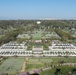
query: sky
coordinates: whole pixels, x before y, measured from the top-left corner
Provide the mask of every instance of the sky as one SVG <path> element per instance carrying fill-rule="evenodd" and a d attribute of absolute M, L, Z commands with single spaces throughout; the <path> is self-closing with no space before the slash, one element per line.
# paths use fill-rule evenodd
<path fill-rule="evenodd" d="M 64 19 L 76 19 L 76 0 L 0 0 L 0 19 L 38 19 L 49 18 Z"/>

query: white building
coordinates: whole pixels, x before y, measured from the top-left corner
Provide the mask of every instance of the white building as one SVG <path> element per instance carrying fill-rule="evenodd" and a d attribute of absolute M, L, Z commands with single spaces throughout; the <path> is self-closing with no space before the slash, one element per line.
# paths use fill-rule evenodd
<path fill-rule="evenodd" d="M 53 40 L 52 45 L 53 46 L 49 46 L 49 50 L 55 54 L 55 57 L 57 55 L 58 56 L 59 55 L 64 56 L 68 55 L 69 56 L 76 56 L 76 47 L 72 44 L 68 44 L 70 43 L 66 44 L 62 43 L 58 41 L 54 42 Z"/>
<path fill-rule="evenodd" d="M 38 24 L 41 24 L 41 22 L 39 21 L 35 22 Z"/>
<path fill-rule="evenodd" d="M 76 47 L 72 44 L 65 44 L 60 42 L 56 40 L 57 41 L 53 41 L 51 46 L 47 46 L 49 47 L 49 50 L 43 50 L 43 46 L 39 47 L 35 47 L 33 46 L 32 50 L 27 50 L 27 45 L 26 47 L 25 43 L 22 43 L 10 42 L 1 46 L 0 49 L 0 56 L 16 56 L 14 55 L 19 56 L 76 56 Z"/>

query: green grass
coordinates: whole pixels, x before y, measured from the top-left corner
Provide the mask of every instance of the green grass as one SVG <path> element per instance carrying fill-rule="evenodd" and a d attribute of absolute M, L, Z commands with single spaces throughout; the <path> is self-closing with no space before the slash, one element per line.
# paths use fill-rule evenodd
<path fill-rule="evenodd" d="M 59 37 L 56 33 L 52 31 L 53 32 L 47 31 L 47 32 L 44 30 L 40 30 L 42 29 L 38 30 L 34 30 L 32 33 L 29 31 L 31 33 L 28 33 L 20 35 L 20 39 L 21 38 L 31 39 L 29 38 L 32 37 L 32 39 L 37 40 L 41 40 L 39 39 L 45 38 L 43 39 L 54 37 L 58 38 Z"/>
<path fill-rule="evenodd" d="M 29 58 L 29 60 L 26 66 L 28 67 L 25 69 L 29 70 L 38 69 L 44 67 L 42 68 L 52 65 L 60 64 L 57 62 L 61 60 L 66 60 L 66 62 L 71 63 L 72 62 L 76 62 L 76 57 L 67 57 L 69 58 L 63 57 L 47 57 L 43 58 Z"/>
<path fill-rule="evenodd" d="M 48 58 L 29 58 L 29 62 L 31 63 L 42 62 L 46 63 L 54 61 L 52 59 L 47 57 Z"/>
<path fill-rule="evenodd" d="M 64 57 L 51 57 L 51 59 L 52 59 L 54 64 L 58 64 L 58 61 L 61 60 L 66 60 L 66 61 L 71 63 L 72 62 L 76 62 L 76 57 L 66 57 L 68 58 Z"/>
<path fill-rule="evenodd" d="M 67 75 L 71 72 L 72 72 L 73 69 L 76 69 L 76 66 L 59 66 L 45 71 L 43 71 L 39 74 L 41 75 Z M 60 69 L 59 73 L 58 71 L 57 73 L 56 69 Z"/>
<path fill-rule="evenodd" d="M 40 63 L 33 63 L 35 64 L 31 63 L 32 64 L 28 63 L 26 66 L 26 70 L 29 71 L 31 70 L 40 69 L 40 68 L 46 66 L 44 64 Z"/>
<path fill-rule="evenodd" d="M 19 71 L 20 72 L 22 64 L 24 60 L 24 58 L 20 57 L 16 58 L 14 57 L 10 57 L 12 58 L 8 58 L 7 61 L 6 59 L 2 65 L 0 65 L 0 73 L 3 73 L 14 74 Z"/>
<path fill-rule="evenodd" d="M 42 67 L 46 67 L 47 66 L 52 64 L 50 63 L 54 60 L 47 58 L 29 58 L 29 60 L 26 65 L 26 68 L 28 71 L 36 69 L 41 69 Z"/>
<path fill-rule="evenodd" d="M 26 71 L 34 70 L 34 69 L 41 69 L 41 68 L 44 68 L 47 67 L 53 64 L 54 65 L 58 64 L 58 62 L 59 60 L 66 60 L 67 62 L 75 62 L 76 63 L 76 57 L 68 57 L 67 59 L 66 57 L 43 57 L 41 58 L 41 57 L 40 58 L 39 57 L 35 58 L 35 57 L 28 57 L 29 60 L 27 61 L 27 63 L 26 63 L 26 68 L 25 69 Z M 0 65 L 0 73 L 8 73 L 9 75 L 11 75 L 11 74 L 14 75 L 16 72 L 20 72 L 21 71 L 21 67 L 25 59 L 25 57 L 17 57 L 17 58 L 16 57 L 9 57 L 9 58 L 3 61 L 3 63 Z M 50 70 L 46 71 L 47 73 L 50 73 Z M 44 75 L 50 75 L 45 73 Z M 51 70 L 52 72 L 53 70 Z M 43 75 L 43 74 L 42 74 Z M 53 75 L 53 74 L 52 74 Z"/>

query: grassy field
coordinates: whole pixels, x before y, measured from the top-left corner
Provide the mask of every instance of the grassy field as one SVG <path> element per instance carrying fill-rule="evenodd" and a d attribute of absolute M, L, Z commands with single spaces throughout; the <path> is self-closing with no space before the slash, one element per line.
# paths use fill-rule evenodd
<path fill-rule="evenodd" d="M 28 71 L 36 69 L 40 69 L 47 66 L 47 65 L 51 65 L 51 62 L 53 62 L 53 60 L 48 58 L 29 58 L 29 60 L 27 64 L 26 65 L 26 70 Z"/>
<path fill-rule="evenodd" d="M 54 64 L 58 64 L 59 59 L 60 60 L 65 60 L 68 64 L 69 62 L 72 63 L 76 63 L 76 57 L 51 57 L 51 59 L 52 59 Z"/>
<path fill-rule="evenodd" d="M 76 66 L 59 66 L 45 71 L 42 71 L 39 75 L 76 75 L 76 73 L 73 72 L 76 72 Z M 70 74 L 70 73 L 71 73 L 72 74 Z M 75 74 L 73 74 L 73 73 L 74 73 Z"/>
<path fill-rule="evenodd" d="M 51 65 L 55 65 L 59 63 L 57 62 L 60 60 L 65 60 L 69 63 L 70 62 L 76 63 L 76 57 L 66 57 L 68 58 L 64 57 L 41 57 L 43 58 L 39 57 L 41 58 L 37 57 L 38 58 L 32 57 L 27 57 L 28 58 L 28 62 L 27 60 L 26 62 L 25 66 L 26 64 L 25 71 L 31 71 L 37 69 L 39 69 L 47 67 Z M 13 75 L 17 73 L 17 72 L 21 73 L 21 70 L 23 62 L 26 60 L 26 57 L 7 57 L 9 58 L 7 59 L 1 64 L 0 65 L 0 73 L 8 73 L 9 75 Z M 48 72 L 48 71 L 47 70 L 47 72 Z"/>
<path fill-rule="evenodd" d="M 35 30 L 31 33 L 32 32 L 24 34 L 18 36 L 21 38 L 25 38 L 30 39 L 28 38 L 32 37 L 32 39 L 37 40 L 39 40 L 43 38 L 44 39 L 53 37 L 54 39 L 54 37 L 59 38 L 59 37 L 56 33 L 52 31 L 53 32 L 47 31 L 47 32 L 44 30 L 39 29 L 41 30 Z"/>
<path fill-rule="evenodd" d="M 24 60 L 24 58 L 20 57 L 17 58 L 13 57 L 9 58 L 11 57 L 8 58 L 8 59 L 4 61 L 2 65 L 0 65 L 0 73 L 2 73 L 15 74 L 16 72 L 20 72 L 22 65 L 22 64 Z"/>
<path fill-rule="evenodd" d="M 28 71 L 36 69 L 44 68 L 48 66 L 53 65 L 59 64 L 59 62 L 57 61 L 64 60 L 68 63 L 70 62 L 71 63 L 76 63 L 76 57 L 67 57 L 69 58 L 63 57 L 47 57 L 45 58 L 29 58 L 29 60 L 26 65 L 26 70 Z"/>

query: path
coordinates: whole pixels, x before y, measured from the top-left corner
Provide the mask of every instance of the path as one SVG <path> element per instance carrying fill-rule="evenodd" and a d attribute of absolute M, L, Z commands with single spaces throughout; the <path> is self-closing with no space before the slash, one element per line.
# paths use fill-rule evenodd
<path fill-rule="evenodd" d="M 21 72 L 25 72 L 26 62 L 25 60 L 22 65 L 22 67 Z"/>

